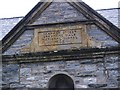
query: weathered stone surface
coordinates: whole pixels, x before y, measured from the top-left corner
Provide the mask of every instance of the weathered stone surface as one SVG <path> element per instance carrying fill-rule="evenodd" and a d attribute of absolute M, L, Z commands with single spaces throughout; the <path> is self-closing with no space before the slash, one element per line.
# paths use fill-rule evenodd
<path fill-rule="evenodd" d="M 118 22 L 119 18 L 119 9 L 106 9 L 104 10 L 98 10 L 97 12 L 101 14 L 103 16 L 108 20 L 114 24 L 114 25 L 119 26 L 119 20 Z"/>
<path fill-rule="evenodd" d="M 119 56 L 113 55 L 109 56 L 111 55 L 107 55 L 105 58 L 106 62 L 110 63 L 114 63 L 117 62 L 118 64 L 119 60 Z"/>
<path fill-rule="evenodd" d="M 77 21 L 86 20 L 86 17 L 83 16 L 83 14 L 78 12 L 77 10 L 67 3 L 63 2 L 53 2 L 40 16 L 33 24 L 37 25 L 35 24 L 40 24 L 55 23 L 64 22 Z"/>
<path fill-rule="evenodd" d="M 27 45 L 23 48 L 20 49 L 21 53 L 40 52 L 53 51 L 68 50 L 72 50 L 84 48 L 92 48 L 101 46 L 101 42 L 98 41 L 93 39 L 88 35 L 86 31 L 86 27 L 85 25 L 77 24 L 78 23 L 74 24 L 70 23 L 72 24 L 66 24 L 54 25 L 54 28 L 53 26 L 47 27 L 46 26 L 44 27 L 36 28 L 34 31 L 34 36 L 31 43 L 28 45 Z"/>
<path fill-rule="evenodd" d="M 99 88 L 106 87 L 108 85 L 106 84 L 90 84 L 87 86 L 94 88 Z"/>
<path fill-rule="evenodd" d="M 82 47 L 83 49 L 83 46 L 89 46 L 89 44 L 87 45 L 84 43 L 82 46 L 79 42 L 79 44 L 63 45 L 58 48 L 57 48 L 54 46 L 49 46 L 50 43 L 55 44 L 53 43 L 54 41 L 57 42 L 60 40 L 63 41 L 67 42 L 72 40 L 71 39 L 67 40 L 64 38 L 65 34 L 62 38 L 64 39 L 62 40 L 61 38 L 59 39 L 54 37 L 54 39 L 53 42 L 49 41 L 50 37 L 48 37 L 53 35 L 48 34 L 47 37 L 41 39 L 45 39 L 43 41 L 41 40 L 36 40 L 34 44 L 33 42 L 34 45 L 29 45 L 33 40 L 32 39 L 34 35 L 35 34 L 33 30 L 28 30 L 26 29 L 24 33 L 18 38 L 4 54 L 6 55 L 17 54 L 23 53 L 22 51 L 21 53 L 21 49 L 25 48 L 25 49 L 24 53 L 26 51 L 30 52 L 34 51 L 38 52 L 39 51 L 48 51 L 52 49 L 52 50 L 56 50 L 75 49 L 80 49 Z M 52 3 L 38 18 L 33 24 L 37 25 L 42 24 L 54 23 L 67 22 L 74 21 L 72 22 L 78 21 L 82 21 L 87 19 L 82 13 L 78 12 L 75 8 L 71 6 L 67 3 Z M 118 46 L 118 43 L 114 40 L 108 35 L 104 32 L 100 28 L 93 24 L 94 25 L 86 25 L 87 29 L 86 33 L 87 33 L 90 39 L 88 43 L 91 43 L 90 46 L 93 48 L 97 47 L 98 48 Z M 47 43 L 44 44 L 48 45 L 46 49 L 46 46 L 42 46 L 42 48 L 40 47 L 43 43 L 39 45 L 35 46 L 33 46 L 36 45 L 36 41 L 42 42 L 49 42 Z M 77 36 L 77 40 L 80 41 L 80 40 Z M 75 37 L 74 40 L 73 39 L 72 44 L 75 40 Z M 42 36 L 41 33 L 40 34 L 39 32 L 40 36 Z M 85 41 L 87 37 L 83 40 Z M 32 50 L 30 49 L 28 48 L 32 48 Z M 81 36 L 85 36 L 85 33 L 84 35 Z M 51 29 L 54 30 L 54 29 L 55 28 Z M 72 35 L 71 33 L 72 37 L 74 34 Z M 72 42 L 68 43 L 70 44 Z M 58 39 L 57 41 L 55 40 Z M 56 43 L 59 44 L 61 43 Z M 65 42 L 64 44 L 66 44 Z M 33 48 L 34 47 L 36 48 Z"/>
<path fill-rule="evenodd" d="M 15 43 L 11 46 L 10 47 L 5 53 L 4 51 L 4 55 L 10 55 L 17 54 L 21 53 L 20 49 L 24 47 L 30 43 L 31 43 L 32 37 L 33 39 L 33 33 L 34 35 L 33 30 L 27 30 L 17 39 L 19 40 L 15 41 Z"/>
<path fill-rule="evenodd" d="M 3 78 L 3 86 L 18 87 L 36 88 L 47 88 L 49 81 L 54 75 L 60 74 L 64 74 L 68 75 L 72 78 L 75 83 L 75 87 L 78 88 L 82 87 L 87 88 L 108 88 L 110 87 L 115 88 L 113 87 L 117 88 L 119 84 L 119 76 L 120 76 L 117 69 L 111 69 L 114 68 L 113 65 L 109 65 L 110 70 L 106 67 L 108 62 L 111 64 L 117 63 L 119 61 L 116 59 L 119 59 L 117 55 L 111 55 L 107 56 L 102 59 L 89 59 L 66 61 L 45 62 L 31 63 L 24 63 L 20 64 L 20 66 L 16 64 L 4 64 L 3 67 L 4 71 L 3 75 L 5 76 Z M 10 74 L 7 74 L 6 73 L 11 73 L 9 71 L 14 72 Z M 14 73 L 14 78 L 12 78 L 13 76 Z M 4 75 L 4 74 L 5 72 L 6 75 Z M 19 67 L 19 71 L 18 69 Z M 7 81 L 8 79 L 8 83 Z M 112 63 L 113 62 L 115 63 Z M 117 66 L 118 68 L 118 65 Z M 15 74 L 16 73 L 18 74 Z"/>
<path fill-rule="evenodd" d="M 15 17 L 13 18 L 4 18 L 0 19 L 0 30 L 1 28 L 0 35 L 0 41 L 14 26 L 15 25 L 24 17 Z M 97 10 L 97 12 L 104 16 L 107 20 L 111 21 L 114 25 L 119 26 L 118 22 L 119 23 L 118 19 L 119 20 L 118 14 L 120 14 L 118 12 L 120 11 L 118 7 L 118 10 L 117 8 L 115 9 L 107 9 L 103 10 L 105 9 Z"/>
<path fill-rule="evenodd" d="M 25 85 L 18 83 L 12 83 L 11 85 L 10 83 L 10 88 L 24 88 L 25 86 Z"/>
<path fill-rule="evenodd" d="M 117 62 L 115 63 L 106 63 L 106 69 L 118 69 L 118 63 Z"/>
<path fill-rule="evenodd" d="M 23 76 L 30 76 L 31 74 L 30 75 L 31 71 L 31 68 L 21 68 L 20 71 L 20 75 Z"/>
<path fill-rule="evenodd" d="M 87 72 L 92 71 L 96 71 L 97 69 L 96 65 L 95 64 L 91 64 L 89 65 L 85 65 L 84 69 L 85 67 L 85 71 L 89 71 Z"/>
<path fill-rule="evenodd" d="M 16 25 L 23 17 L 16 17 L 12 18 L 6 18 L 0 19 L 0 39 L 1 41 L 3 37 Z"/>
<path fill-rule="evenodd" d="M 115 79 L 117 78 L 110 78 L 112 77 L 108 78 L 108 82 L 107 80 L 108 86 L 110 88 L 118 88 L 118 84 L 119 84 L 117 80 Z"/>
<path fill-rule="evenodd" d="M 12 55 L 13 53 L 14 64 L 4 64 L 8 62 L 3 62 L 2 83 L 3 87 L 18 88 L 48 88 L 51 78 L 56 77 L 54 76 L 59 74 L 59 75 L 63 74 L 67 76 L 72 79 L 74 84 L 75 88 L 89 88 L 87 87 L 94 88 L 118 88 L 118 87 L 120 83 L 119 76 L 120 78 L 119 71 L 119 63 L 120 59 L 119 55 L 113 55 L 115 54 L 113 53 L 118 53 L 120 51 L 114 52 L 114 50 L 113 49 L 107 53 L 105 50 L 103 55 L 102 51 L 99 53 L 94 52 L 94 54 L 95 55 L 92 55 L 93 53 L 83 53 L 77 54 L 73 53 L 69 55 L 68 54 L 64 55 L 64 51 L 59 56 L 55 55 L 61 52 L 58 51 L 63 50 L 70 49 L 71 51 L 74 49 L 78 49 L 89 48 L 90 50 L 94 48 L 101 48 L 98 50 L 101 50 L 106 47 L 109 49 L 109 47 L 117 47 L 119 44 L 115 41 L 101 29 L 97 26 L 94 24 L 92 24 L 85 21 L 89 20 L 80 12 L 79 12 L 73 7 L 70 4 L 61 2 L 57 3 L 55 2 L 50 5 L 40 16 L 36 17 L 37 20 L 33 21 L 32 26 L 27 26 L 27 28 L 17 40 L 12 44 L 4 54 L 5 55 Z M 16 21 L 16 23 L 12 23 L 15 21 L 11 21 L 10 20 L 11 24 L 10 26 L 5 26 L 8 24 L 4 24 L 4 19 L 1 24 L 2 25 L 1 29 L 3 34 L 2 39 L 5 34 L 9 32 L 8 28 L 12 28 L 19 20 L 19 17 Z M 31 52 L 51 51 L 51 49 L 55 52 L 53 56 L 51 56 L 50 52 L 49 53 L 44 52 L 46 55 L 41 58 L 41 54 L 43 54 L 43 53 L 38 53 L 36 57 L 28 57 L 32 54 L 29 52 Z M 26 53 L 30 53 L 30 55 L 26 56 L 22 56 L 22 50 L 24 47 L 29 51 Z M 56 48 L 55 45 L 60 45 L 63 44 L 62 47 Z M 20 57 L 24 57 L 24 62 L 24 63 L 19 61 L 22 61 Z M 49 26 L 43 26 L 39 24 L 46 24 Z M 57 24 L 60 23 L 66 22 L 66 24 Z M 118 21 L 116 20 L 110 19 L 114 22 Z M 81 54 L 85 54 L 86 56 L 87 57 L 82 56 Z M 56 27 L 52 24 L 57 23 Z M 82 21 L 80 24 L 76 21 Z M 33 49 L 29 50 L 27 46 L 31 48 Z M 94 56 L 95 57 L 90 58 L 89 56 Z M 29 61 L 30 59 L 30 62 L 25 62 L 25 60 Z M 48 33 L 49 29 L 51 33 Z M 53 31 L 55 30 L 59 30 L 59 32 L 57 31 Z M 76 30 L 80 30 L 77 33 Z M 53 61 L 57 59 L 59 61 Z M 34 53 L 31 55 L 35 56 Z M 47 49 L 45 50 L 40 50 L 42 49 Z M 19 54 L 18 57 L 17 56 L 16 58 L 17 54 Z M 31 29 L 33 30 L 29 29 L 28 28 L 33 28 Z M 92 59 L 92 58 L 96 58 L 97 59 Z M 73 23 L 69 22 L 74 22 L 74 25 Z M 0 37 L 1 39 L 1 35 L 0 33 Z M 34 41 L 34 43 L 30 42 Z M 8 61 L 10 63 L 9 58 Z M 48 46 L 51 45 L 51 47 Z M 45 60 L 46 62 L 43 61 Z M 66 79 L 68 78 L 63 78 Z"/>
<path fill-rule="evenodd" d="M 114 40 L 108 35 L 104 32 L 98 27 L 95 25 L 90 25 L 87 30 L 89 36 L 92 36 L 90 37 L 96 40 L 101 42 L 103 44 L 99 47 L 107 47 L 118 46 L 118 42 L 117 42 Z"/>
<path fill-rule="evenodd" d="M 79 63 L 84 64 L 94 64 L 94 60 L 83 60 Z"/>
<path fill-rule="evenodd" d="M 6 65 L 7 64 L 3 65 L 3 69 L 2 78 L 3 82 L 6 83 L 19 82 L 19 65 L 17 64 L 12 64 Z"/>

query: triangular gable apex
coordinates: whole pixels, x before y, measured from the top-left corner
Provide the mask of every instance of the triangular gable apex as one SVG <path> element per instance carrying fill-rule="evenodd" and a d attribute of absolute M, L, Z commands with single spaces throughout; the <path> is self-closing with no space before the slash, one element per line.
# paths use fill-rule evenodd
<path fill-rule="evenodd" d="M 112 23 L 105 18 L 90 7 L 86 4 L 83 2 L 74 2 L 74 1 L 69 4 L 73 5 L 78 11 L 82 11 L 85 17 L 86 16 L 88 18 L 89 18 L 95 21 L 94 23 L 99 27 L 110 36 L 116 41 L 119 43 L 120 43 L 120 29 L 117 27 Z"/>
<path fill-rule="evenodd" d="M 99 14 L 83 2 L 77 2 L 73 0 L 65 0 L 79 11 L 82 11 L 85 16 L 91 19 L 95 19 L 96 23 L 95 21 L 96 25 L 97 25 L 104 31 L 118 42 L 120 43 L 120 32 L 119 28 L 118 28 L 114 25 Z M 3 52 L 13 43 L 14 43 L 15 40 L 24 32 L 25 28 L 26 25 L 32 22 L 31 21 L 31 20 L 38 15 L 44 11 L 52 2 L 49 1 L 54 1 L 52 0 L 48 0 L 49 2 L 40 2 L 25 16 L 11 31 L 2 39 L 2 43 L 3 45 L 1 49 L 2 49 L 2 53 Z"/>

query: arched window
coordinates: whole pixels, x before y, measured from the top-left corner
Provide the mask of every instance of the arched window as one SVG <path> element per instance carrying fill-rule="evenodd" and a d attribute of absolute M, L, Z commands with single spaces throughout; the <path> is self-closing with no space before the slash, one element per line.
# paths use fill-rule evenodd
<path fill-rule="evenodd" d="M 58 74 L 54 76 L 49 80 L 49 82 L 48 89 L 51 90 L 74 90 L 74 83 L 72 79 L 72 78 L 67 75 L 63 74 Z"/>

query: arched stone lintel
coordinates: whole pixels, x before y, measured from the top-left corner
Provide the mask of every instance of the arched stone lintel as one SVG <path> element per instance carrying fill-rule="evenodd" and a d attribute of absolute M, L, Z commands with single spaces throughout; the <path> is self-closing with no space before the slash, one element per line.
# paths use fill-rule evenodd
<path fill-rule="evenodd" d="M 54 73 L 53 76 L 52 74 L 48 81 L 48 85 L 47 86 L 48 90 L 49 90 L 49 87 L 51 80 L 52 79 L 57 76 L 61 75 L 65 75 L 67 77 L 71 79 L 74 85 L 74 89 L 75 87 L 75 83 L 74 79 L 75 81 L 74 77 L 66 72 L 56 72 L 58 73 Z"/>

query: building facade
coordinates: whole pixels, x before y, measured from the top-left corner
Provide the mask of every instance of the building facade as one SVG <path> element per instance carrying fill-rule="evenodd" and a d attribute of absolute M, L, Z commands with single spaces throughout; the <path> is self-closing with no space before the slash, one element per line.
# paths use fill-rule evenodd
<path fill-rule="evenodd" d="M 69 88 L 69 90 L 75 90 L 79 88 L 99 88 L 103 89 L 108 88 L 119 88 L 120 84 L 119 64 L 120 60 L 120 45 L 119 47 L 120 39 L 120 30 L 118 26 L 117 18 L 114 24 L 109 21 L 99 14 L 101 11 L 97 12 L 91 8 L 83 2 L 70 2 L 67 0 L 67 2 L 39 2 L 25 17 L 21 18 L 16 18 L 16 24 L 12 24 L 13 29 L 11 29 L 9 33 L 5 35 L 5 36 L 2 40 L 2 47 L 1 45 L 2 53 L 2 59 L 3 57 L 2 63 L 3 71 L 2 75 L 3 75 L 2 81 L 3 88 L 14 88 L 18 89 L 25 88 L 26 89 L 31 88 L 46 89 L 50 90 L 54 88 L 57 90 L 63 88 Z M 117 17 L 112 17 L 115 18 Z"/>

